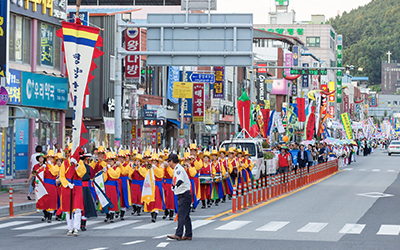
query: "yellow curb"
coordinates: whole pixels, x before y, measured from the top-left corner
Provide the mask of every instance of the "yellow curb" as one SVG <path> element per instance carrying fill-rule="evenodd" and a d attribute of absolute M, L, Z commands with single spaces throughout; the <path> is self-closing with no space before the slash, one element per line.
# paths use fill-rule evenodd
<path fill-rule="evenodd" d="M 37 211 L 33 211 L 35 212 L 29 212 L 20 214 L 13 216 L 10 217 L 10 216 L 0 218 L 0 221 L 3 221 L 4 220 L 16 218 L 22 216 L 31 215 L 37 213 Z"/>
<path fill-rule="evenodd" d="M 250 212 L 266 205 L 286 197 L 296 193 L 312 186 L 313 185 L 317 184 L 329 178 L 338 173 L 342 172 L 344 170 L 340 170 L 315 182 L 289 193 L 283 195 L 276 198 L 270 200 L 264 203 L 258 205 L 254 207 L 248 209 L 242 212 L 235 214 L 233 214 L 225 218 L 221 219 L 221 221 L 226 221 L 237 217 Z M 208 218 L 204 220 L 209 220 L 217 218 L 222 216 L 231 212 L 233 210 L 229 210 L 209 218 Z"/>

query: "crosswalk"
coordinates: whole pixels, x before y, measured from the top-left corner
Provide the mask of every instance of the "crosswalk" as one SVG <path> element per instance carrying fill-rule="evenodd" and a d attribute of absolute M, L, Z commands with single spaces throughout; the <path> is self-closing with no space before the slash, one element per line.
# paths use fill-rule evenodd
<path fill-rule="evenodd" d="M 297 223 L 289 221 L 271 221 L 261 226 L 258 221 L 238 220 L 233 220 L 228 222 L 224 222 L 216 220 L 207 220 L 200 219 L 192 221 L 193 230 L 203 227 L 208 226 L 206 232 L 229 232 L 243 230 L 247 232 L 253 231 L 265 234 L 272 233 L 277 233 L 281 232 L 286 234 L 293 229 L 293 233 L 306 234 L 317 234 L 323 232 L 327 228 L 330 223 L 326 222 L 319 222 Z M 161 220 L 154 223 L 147 222 L 147 220 L 132 220 L 128 219 L 124 221 L 117 221 L 114 223 L 105 223 L 97 219 L 88 221 L 87 226 L 88 230 L 104 230 L 129 229 L 145 231 L 149 231 L 157 229 L 164 229 L 167 231 L 176 228 L 176 222 L 172 221 L 165 221 Z M 44 232 L 49 229 L 62 229 L 66 230 L 66 226 L 65 222 L 55 222 L 51 223 L 39 222 L 36 220 L 18 220 L 15 221 L 0 223 L 0 228 L 9 228 L 7 229 L 23 232 L 28 232 L 34 230 L 43 230 Z M 360 235 L 368 226 L 367 224 L 361 224 L 347 223 L 343 225 L 332 223 L 337 230 L 336 232 L 341 235 L 351 234 L 352 235 Z M 374 228 L 376 236 L 396 236 L 400 235 L 400 225 L 381 224 L 379 228 Z M 166 237 L 166 235 L 161 235 L 152 237 L 156 239 Z M 140 243 L 133 241 L 126 245 Z"/>

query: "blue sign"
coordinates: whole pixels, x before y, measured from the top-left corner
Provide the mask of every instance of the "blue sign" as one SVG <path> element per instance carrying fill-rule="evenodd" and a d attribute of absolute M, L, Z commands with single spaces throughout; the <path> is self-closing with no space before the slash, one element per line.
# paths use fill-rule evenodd
<path fill-rule="evenodd" d="M 293 66 L 298 66 L 299 58 L 299 49 L 298 51 L 299 47 L 298 46 L 294 46 L 293 49 Z"/>
<path fill-rule="evenodd" d="M 371 105 L 372 107 L 376 107 L 376 96 L 374 95 L 372 96 Z"/>
<path fill-rule="evenodd" d="M 29 133 L 28 135 L 29 129 L 29 119 L 16 119 L 15 122 L 15 136 L 14 140 L 15 144 L 15 169 L 16 171 L 23 170 L 28 170 L 28 149 L 29 139 L 28 141 Z"/>
<path fill-rule="evenodd" d="M 157 111 L 155 110 L 144 110 L 144 118 L 149 119 L 156 119 L 157 117 Z"/>
<path fill-rule="evenodd" d="M 206 74 L 192 73 L 191 77 L 190 75 L 191 82 L 202 83 L 214 83 L 215 81 L 215 75 L 213 74 Z"/>
<path fill-rule="evenodd" d="M 169 68 L 168 81 L 167 98 L 173 103 L 178 103 L 178 99 L 177 98 L 173 98 L 173 83 L 175 82 L 179 82 L 180 76 L 179 66 L 170 66 Z"/>
<path fill-rule="evenodd" d="M 7 45 L 8 35 L 7 37 L 7 32 L 9 32 L 7 28 L 8 24 L 8 20 L 9 11 L 8 13 L 9 5 L 9 1 L 7 0 L 0 0 L 0 55 L 1 53 L 0 60 L 0 77 L 4 77 L 6 76 L 7 64 L 6 56 L 5 56 L 8 49 Z"/>
<path fill-rule="evenodd" d="M 80 10 L 79 14 L 79 18 L 81 21 L 83 26 L 84 25 L 89 26 L 89 12 L 86 11 L 82 12 Z M 77 12 L 69 12 L 69 22 L 74 23 L 76 18 L 77 18 L 76 13 Z"/>
<path fill-rule="evenodd" d="M 293 165 L 297 165 L 297 155 L 300 150 L 290 150 L 289 153 L 291 153 L 293 159 L 292 161 Z"/>
<path fill-rule="evenodd" d="M 302 88 L 308 88 L 309 86 L 309 75 L 302 75 Z M 305 67 L 309 67 L 309 64 L 307 63 L 303 63 L 303 65 L 301 66 Z"/>
<path fill-rule="evenodd" d="M 193 101 L 192 100 L 194 99 L 184 99 L 184 117 L 187 118 L 191 118 L 192 116 L 192 112 L 193 104 L 192 106 Z M 181 100 L 183 99 L 179 99 L 179 117 L 181 117 L 182 109 Z"/>
<path fill-rule="evenodd" d="M 8 83 L 7 84 L 6 88 L 9 95 L 9 99 L 8 104 L 15 104 L 20 105 L 21 103 L 21 71 L 13 69 L 9 69 L 9 73 L 10 79 Z"/>
<path fill-rule="evenodd" d="M 64 78 L 53 77 L 44 75 L 27 72 L 22 72 L 22 105 L 29 106 L 43 107 L 53 109 L 62 109 L 66 110 L 68 107 L 67 97 L 68 91 L 68 80 Z"/>
<path fill-rule="evenodd" d="M 12 179 L 13 177 L 14 172 L 13 170 L 13 166 L 16 166 L 13 164 L 14 160 L 14 151 L 13 134 L 14 136 L 13 130 L 13 126 L 12 128 L 11 126 L 6 129 L 7 136 L 6 134 L 5 145 L 5 179 Z"/>

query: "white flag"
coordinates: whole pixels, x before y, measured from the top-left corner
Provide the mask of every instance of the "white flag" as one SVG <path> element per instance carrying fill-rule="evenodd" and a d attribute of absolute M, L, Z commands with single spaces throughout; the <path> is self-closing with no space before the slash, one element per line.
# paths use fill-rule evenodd
<path fill-rule="evenodd" d="M 41 171 L 38 173 L 37 174 L 35 182 L 35 185 L 36 201 L 38 201 L 44 196 L 49 194 L 44 186 L 43 179 L 44 181 L 44 171 Z"/>

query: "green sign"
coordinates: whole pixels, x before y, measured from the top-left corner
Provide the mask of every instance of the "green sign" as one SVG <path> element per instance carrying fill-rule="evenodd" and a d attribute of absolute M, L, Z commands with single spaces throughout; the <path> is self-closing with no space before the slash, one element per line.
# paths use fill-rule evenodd
<path fill-rule="evenodd" d="M 279 5 L 288 6 L 289 4 L 289 0 L 275 0 L 275 5 Z"/>
<path fill-rule="evenodd" d="M 327 69 L 303 69 L 299 68 L 301 69 L 292 69 L 290 70 L 290 74 L 295 75 L 327 75 Z"/>
<path fill-rule="evenodd" d="M 292 28 L 288 28 L 287 27 L 286 32 L 284 28 L 270 29 L 265 30 L 264 28 L 260 28 L 260 30 L 266 31 L 268 32 L 281 34 L 294 35 L 296 30 L 298 36 L 299 35 L 303 35 L 304 33 L 304 29 L 302 28 L 295 28 L 297 29 Z"/>
<path fill-rule="evenodd" d="M 337 98 L 336 96 L 337 103 L 341 103 L 342 101 L 342 72 L 343 71 L 339 70 L 337 72 Z M 337 38 L 337 67 L 342 67 L 342 35 L 338 35 Z"/>

